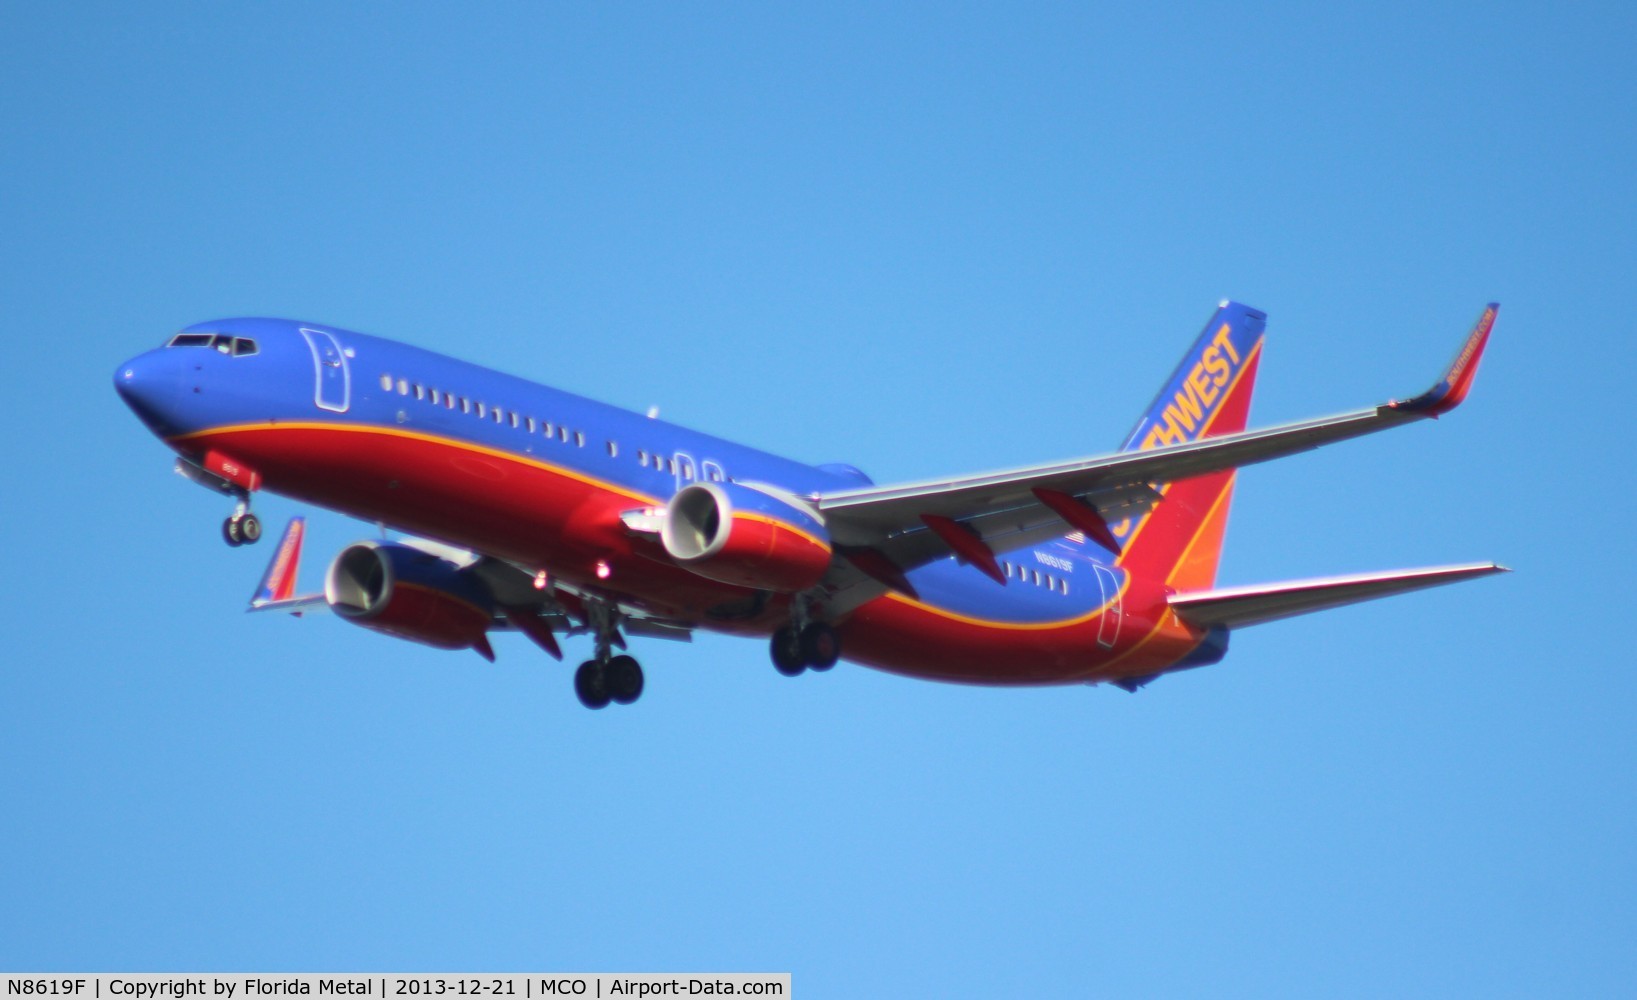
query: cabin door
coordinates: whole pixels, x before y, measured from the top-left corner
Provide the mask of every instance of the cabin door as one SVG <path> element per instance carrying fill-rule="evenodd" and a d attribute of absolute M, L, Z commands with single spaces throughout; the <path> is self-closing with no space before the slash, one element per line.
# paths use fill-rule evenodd
<path fill-rule="evenodd" d="M 315 403 L 318 408 L 334 412 L 347 412 L 350 401 L 350 373 L 345 354 L 334 335 L 328 332 L 303 328 L 299 331 L 307 342 L 314 360 L 316 376 Z"/>

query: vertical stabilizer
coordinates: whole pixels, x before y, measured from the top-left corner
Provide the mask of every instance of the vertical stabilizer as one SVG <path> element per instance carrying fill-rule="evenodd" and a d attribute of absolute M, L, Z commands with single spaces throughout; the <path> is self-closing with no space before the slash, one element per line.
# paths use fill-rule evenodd
<path fill-rule="evenodd" d="M 1234 302 L 1223 302 L 1124 442 L 1121 451 L 1141 451 L 1245 430 L 1267 318 L 1259 311 Z M 1112 526 L 1121 550 L 1119 565 L 1136 574 L 1163 581 L 1177 591 L 1208 589 L 1214 584 L 1235 480 L 1234 469 L 1174 482 L 1152 484 L 1164 497 L 1150 512 Z"/>

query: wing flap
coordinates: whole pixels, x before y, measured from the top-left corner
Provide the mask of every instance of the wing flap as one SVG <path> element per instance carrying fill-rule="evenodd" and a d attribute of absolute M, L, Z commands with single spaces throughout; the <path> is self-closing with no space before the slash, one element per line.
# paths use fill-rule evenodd
<path fill-rule="evenodd" d="M 1219 626 L 1234 629 L 1427 588 L 1459 582 L 1509 570 L 1492 562 L 1459 565 L 1359 574 L 1218 589 L 1170 596 L 1169 603 L 1178 615 L 1190 623 L 1202 627 Z"/>

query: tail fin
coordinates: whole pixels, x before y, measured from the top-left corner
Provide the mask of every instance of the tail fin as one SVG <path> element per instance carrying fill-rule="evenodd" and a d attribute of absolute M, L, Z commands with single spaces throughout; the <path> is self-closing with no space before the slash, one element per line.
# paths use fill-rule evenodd
<path fill-rule="evenodd" d="M 1126 439 L 1121 451 L 1137 451 L 1245 430 L 1260 357 L 1266 314 L 1240 304 L 1224 301 Z M 1121 548 L 1120 567 L 1162 581 L 1178 591 L 1210 589 L 1215 580 L 1236 473 L 1232 469 L 1170 483 L 1154 484 L 1164 498 L 1148 512 L 1114 526 L 1113 533 Z"/>

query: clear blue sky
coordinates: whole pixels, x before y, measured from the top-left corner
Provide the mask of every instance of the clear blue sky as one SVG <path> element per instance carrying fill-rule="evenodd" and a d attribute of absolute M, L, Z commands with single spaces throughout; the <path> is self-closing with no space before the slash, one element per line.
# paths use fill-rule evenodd
<path fill-rule="evenodd" d="M 1301 4 L 1152 13 L 1084 5 L 11 5 L 0 38 L 0 296 L 6 315 L 0 601 L 0 968 L 791 970 L 801 995 L 1620 995 L 1637 979 L 1634 924 L 1631 384 L 1637 20 L 1623 4 L 1530 13 L 1406 4 L 1341 11 Z M 884 482 L 1097 453 L 1114 445 L 1221 297 L 1270 312 L 1254 424 L 1321 415 L 1425 388 L 1486 300 L 1504 307 L 1473 397 L 1453 417 L 1245 472 L 1230 529 L 1222 583 L 1494 558 L 1515 574 L 1243 632 L 1226 662 L 1128 695 L 1113 689 L 983 690 L 917 683 L 850 666 L 790 682 L 747 640 L 645 645 L 650 690 L 635 709 L 589 714 L 573 700 L 568 669 L 503 636 L 497 665 L 381 638 L 338 621 L 241 614 L 268 550 L 222 546 L 223 500 L 184 482 L 110 389 L 115 365 L 188 323 L 224 315 L 283 314 L 401 338 L 812 461 L 851 460 Z M 305 580 L 368 526 L 316 513 Z M 275 529 L 298 506 L 266 497 L 259 508 Z"/>

